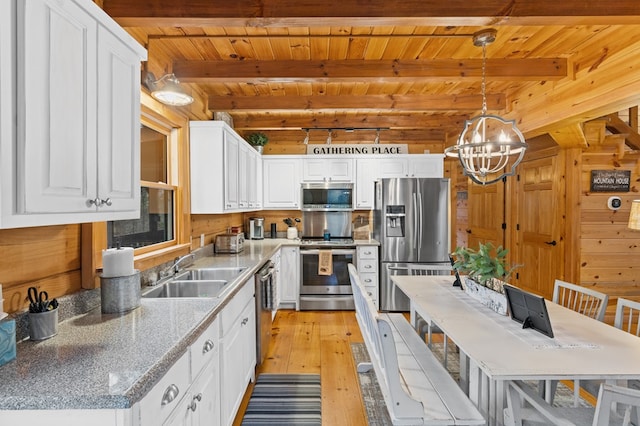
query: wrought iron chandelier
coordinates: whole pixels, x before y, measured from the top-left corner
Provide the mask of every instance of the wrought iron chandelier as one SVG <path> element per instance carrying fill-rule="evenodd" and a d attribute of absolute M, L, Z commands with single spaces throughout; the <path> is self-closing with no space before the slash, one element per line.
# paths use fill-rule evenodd
<path fill-rule="evenodd" d="M 496 115 L 487 114 L 486 87 L 486 46 L 495 41 L 497 31 L 493 29 L 486 29 L 473 34 L 473 41 L 474 45 L 482 48 L 482 82 L 481 86 L 482 98 L 482 114 L 464 122 L 465 126 L 455 145 L 445 149 L 445 155 L 452 157 L 458 157 L 464 173 L 474 182 L 483 185 L 497 182 L 508 176 L 515 174 L 515 169 L 524 156 L 527 146 L 523 135 L 517 127 L 514 120 L 508 120 Z"/>

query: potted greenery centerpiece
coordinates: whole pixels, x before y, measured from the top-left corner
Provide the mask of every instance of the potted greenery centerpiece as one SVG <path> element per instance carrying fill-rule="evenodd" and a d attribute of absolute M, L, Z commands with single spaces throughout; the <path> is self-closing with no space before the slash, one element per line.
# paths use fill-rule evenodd
<path fill-rule="evenodd" d="M 257 133 L 252 133 L 247 136 L 247 140 L 258 152 L 262 153 L 264 145 L 268 144 L 268 138 L 266 134 L 259 132 L 255 132 Z"/>
<path fill-rule="evenodd" d="M 504 295 L 503 283 L 517 266 L 510 266 L 506 261 L 508 250 L 500 246 L 496 250 L 491 243 L 480 244 L 477 250 L 464 247 L 457 247 L 453 254 L 455 260 L 453 267 L 460 273 L 469 275 L 462 278 L 465 291 L 472 296 L 499 313 L 506 315 L 506 299 Z"/>

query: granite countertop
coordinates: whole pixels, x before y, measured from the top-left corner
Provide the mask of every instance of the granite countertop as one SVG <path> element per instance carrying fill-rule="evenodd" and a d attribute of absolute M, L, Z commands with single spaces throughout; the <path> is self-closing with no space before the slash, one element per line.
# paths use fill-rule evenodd
<path fill-rule="evenodd" d="M 243 252 L 236 254 L 223 254 L 201 257 L 190 268 L 237 266 L 248 267 L 231 285 L 235 287 L 222 298 L 142 298 L 140 306 L 130 312 L 118 314 L 102 314 L 100 306 L 88 312 L 60 322 L 57 335 L 50 339 L 38 342 L 27 340 L 18 343 L 16 359 L 0 368 L 0 410 L 45 409 L 129 409 L 147 393 L 212 322 L 218 313 L 255 271 L 283 245 L 299 245 L 299 240 L 266 239 L 258 241 L 247 241 Z M 357 245 L 378 245 L 376 241 L 356 241 Z"/>

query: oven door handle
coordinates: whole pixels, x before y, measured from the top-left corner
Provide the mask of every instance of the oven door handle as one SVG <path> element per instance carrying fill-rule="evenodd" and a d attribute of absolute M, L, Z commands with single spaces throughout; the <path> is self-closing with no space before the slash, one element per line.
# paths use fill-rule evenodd
<path fill-rule="evenodd" d="M 343 249 L 326 249 L 329 250 L 334 254 L 338 255 L 347 254 L 355 255 L 355 250 Z M 319 249 L 310 249 L 312 250 L 302 249 L 304 250 L 300 250 L 300 254 L 303 255 L 318 255 L 320 251 Z"/>

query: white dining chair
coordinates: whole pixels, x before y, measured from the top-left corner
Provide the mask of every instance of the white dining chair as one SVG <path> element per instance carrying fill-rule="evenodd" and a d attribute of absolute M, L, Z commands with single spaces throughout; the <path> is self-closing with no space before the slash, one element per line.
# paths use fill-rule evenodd
<path fill-rule="evenodd" d="M 504 410 L 504 424 L 508 426 L 545 425 L 565 426 L 569 425 L 584 426 L 591 424 L 593 426 L 626 425 L 640 425 L 640 391 L 624 387 L 607 384 L 600 384 L 596 408 L 582 407 L 577 408 L 552 406 L 540 397 L 533 388 L 520 381 L 510 381 L 506 383 L 507 397 L 507 406 Z"/>
<path fill-rule="evenodd" d="M 588 288 L 556 279 L 554 285 L 553 302 L 595 319 L 603 322 L 608 301 L 608 295 Z"/>
<path fill-rule="evenodd" d="M 608 301 L 608 295 L 582 286 L 556 279 L 554 285 L 553 302 L 572 310 L 599 321 L 604 321 L 604 318 Z M 544 398 L 552 404 L 557 386 L 557 379 L 550 381 L 550 394 Z M 578 405 L 580 385 L 579 380 L 574 380 L 574 406 Z M 541 396 L 545 395 L 544 388 L 544 381 L 539 382 L 539 393 Z"/>
<path fill-rule="evenodd" d="M 616 311 L 614 322 L 615 327 L 640 337 L 640 302 L 635 301 L 619 297 L 617 300 Z"/>

